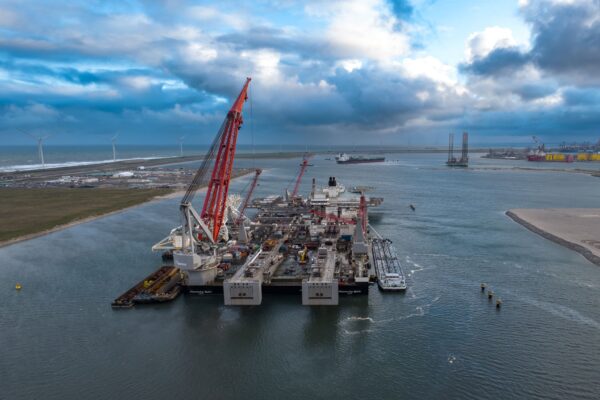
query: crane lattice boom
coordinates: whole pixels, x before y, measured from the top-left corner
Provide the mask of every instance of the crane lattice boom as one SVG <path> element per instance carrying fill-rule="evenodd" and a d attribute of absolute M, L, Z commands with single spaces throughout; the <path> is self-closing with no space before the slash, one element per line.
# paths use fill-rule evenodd
<path fill-rule="evenodd" d="M 302 178 L 308 165 L 308 161 L 310 157 L 308 154 L 305 154 L 302 162 L 300 165 L 300 169 L 292 194 L 292 198 L 297 196 L 297 195 L 300 185 Z"/>
<path fill-rule="evenodd" d="M 257 185 L 258 180 L 261 173 L 262 173 L 262 169 L 256 169 L 254 178 L 249 188 L 243 203 L 239 210 L 239 216 L 236 222 L 239 224 L 241 223 L 244 217 L 244 213 L 251 199 L 254 190 Z"/>
<path fill-rule="evenodd" d="M 223 222 L 225 211 L 227 198 L 233 165 L 239 129 L 243 123 L 242 112 L 244 103 L 247 98 L 247 92 L 250 78 L 248 78 L 242 90 L 227 115 L 224 131 L 224 135 L 221 138 L 215 162 L 201 214 L 201 217 L 212 230 L 213 240 L 217 240 L 218 235 Z"/>
<path fill-rule="evenodd" d="M 196 173 L 181 202 L 181 207 L 186 219 L 190 220 L 186 210 L 190 210 L 191 203 L 197 191 L 206 180 L 210 166 L 213 165 L 206 194 L 201 212 L 199 216 L 202 221 L 200 225 L 205 224 L 204 231 L 210 234 L 211 241 L 216 242 L 224 220 L 227 198 L 235 154 L 238 132 L 243 122 L 242 113 L 243 105 L 247 98 L 248 89 L 251 78 L 247 78 L 243 87 L 228 113 L 199 169 Z M 191 230 L 191 223 L 187 221 L 187 230 Z"/>

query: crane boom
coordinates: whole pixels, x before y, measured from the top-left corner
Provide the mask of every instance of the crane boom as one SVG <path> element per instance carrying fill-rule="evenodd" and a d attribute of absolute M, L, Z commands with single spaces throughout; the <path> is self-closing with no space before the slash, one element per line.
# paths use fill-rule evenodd
<path fill-rule="evenodd" d="M 359 209 L 360 225 L 364 233 L 368 232 L 367 231 L 368 220 L 367 207 L 367 202 L 363 192 L 361 194 L 359 206 Z"/>
<path fill-rule="evenodd" d="M 201 165 L 196 173 L 181 202 L 181 209 L 184 219 L 185 231 L 191 233 L 195 223 L 189 219 L 193 218 L 205 234 L 213 243 L 217 241 L 224 220 L 227 198 L 235 154 L 238 132 L 243 122 L 242 111 L 244 103 L 248 97 L 247 93 L 251 78 L 247 78 L 243 87 L 230 109 Z M 196 192 L 205 181 L 211 164 L 213 165 L 201 213 L 196 213 L 191 204 Z"/>
<path fill-rule="evenodd" d="M 246 209 L 249 203 L 252 196 L 254 190 L 257 185 L 258 180 L 261 173 L 262 173 L 262 169 L 256 169 L 255 171 L 255 175 L 251 184 L 249 188 L 243 203 L 239 210 L 239 216 L 236 222 L 239 224 L 241 223 L 244 217 L 244 212 Z"/>
<path fill-rule="evenodd" d="M 292 194 L 292 198 L 297 196 L 297 195 L 302 178 L 308 165 L 309 155 L 305 154 L 302 162 L 300 165 L 300 169 Z"/>
<path fill-rule="evenodd" d="M 225 126 L 225 133 L 221 138 L 217 155 L 201 213 L 200 216 L 212 230 L 212 238 L 216 241 L 223 222 L 229 186 L 235 153 L 237 140 L 239 129 L 243 123 L 242 112 L 244 103 L 247 98 L 247 91 L 251 79 L 247 78 L 246 82 L 236 100 L 228 113 Z"/>

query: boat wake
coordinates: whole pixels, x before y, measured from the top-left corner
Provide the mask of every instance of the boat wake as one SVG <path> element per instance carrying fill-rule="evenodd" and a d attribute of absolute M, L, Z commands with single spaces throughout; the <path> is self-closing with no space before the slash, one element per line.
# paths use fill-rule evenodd
<path fill-rule="evenodd" d="M 540 309 L 550 313 L 558 317 L 574 322 L 586 325 L 596 329 L 600 330 L 600 322 L 585 316 L 573 309 L 566 306 L 548 302 L 540 301 L 525 297 L 521 297 L 521 300 Z"/>
<path fill-rule="evenodd" d="M 346 321 L 365 321 L 374 322 L 374 320 L 370 317 L 365 317 L 351 316 L 346 319 Z"/>
<path fill-rule="evenodd" d="M 418 272 L 428 269 L 423 266 L 422 265 L 415 262 L 409 257 L 411 256 L 406 256 L 405 259 L 406 263 L 413 267 L 413 268 L 409 270 L 408 277 L 412 276 L 413 275 Z"/>
<path fill-rule="evenodd" d="M 416 317 L 422 317 L 428 314 L 430 307 L 440 300 L 441 296 L 437 296 L 431 301 L 423 305 L 415 306 L 414 311 L 408 314 L 380 320 L 375 320 L 371 317 L 353 316 L 348 317 L 344 320 L 340 321 L 338 325 L 343 326 L 343 333 L 351 335 L 362 333 L 367 333 L 377 331 L 388 331 L 395 330 L 395 327 L 387 327 L 388 323 L 400 321 Z"/>

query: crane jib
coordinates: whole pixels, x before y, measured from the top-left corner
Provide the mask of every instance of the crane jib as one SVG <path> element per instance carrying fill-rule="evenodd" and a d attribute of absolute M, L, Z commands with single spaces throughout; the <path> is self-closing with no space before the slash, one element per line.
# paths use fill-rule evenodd
<path fill-rule="evenodd" d="M 243 122 L 242 113 L 244 103 L 248 97 L 247 93 L 251 77 L 247 79 L 241 91 L 234 102 L 193 179 L 181 203 L 182 208 L 190 204 L 197 191 L 204 183 L 208 184 L 206 195 L 200 216 L 211 232 L 213 241 L 217 241 L 220 230 L 223 224 L 229 187 L 235 155 L 238 132 Z M 207 176 L 211 177 L 206 183 Z M 210 170 L 212 164 L 212 172 Z"/>

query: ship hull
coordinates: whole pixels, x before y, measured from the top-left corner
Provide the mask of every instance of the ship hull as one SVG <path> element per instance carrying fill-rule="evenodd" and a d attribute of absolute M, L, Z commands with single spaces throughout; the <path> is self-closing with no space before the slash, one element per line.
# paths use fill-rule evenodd
<path fill-rule="evenodd" d="M 275 284 L 265 285 L 262 286 L 262 292 L 266 294 L 281 294 L 302 295 L 302 285 L 300 283 L 296 285 L 279 285 Z M 184 286 L 183 289 L 186 293 L 193 295 L 223 295 L 223 286 L 219 284 L 215 284 L 213 285 L 206 285 Z M 360 282 L 360 283 L 340 285 L 338 287 L 339 295 L 367 295 L 369 290 L 369 282 Z"/>
<path fill-rule="evenodd" d="M 537 162 L 541 162 L 546 160 L 545 156 L 537 155 L 528 155 L 527 158 L 528 161 Z"/>
<path fill-rule="evenodd" d="M 380 158 L 360 159 L 348 160 L 344 161 L 340 160 L 336 160 L 338 164 L 354 164 L 373 163 L 384 162 L 386 158 L 382 157 Z"/>

